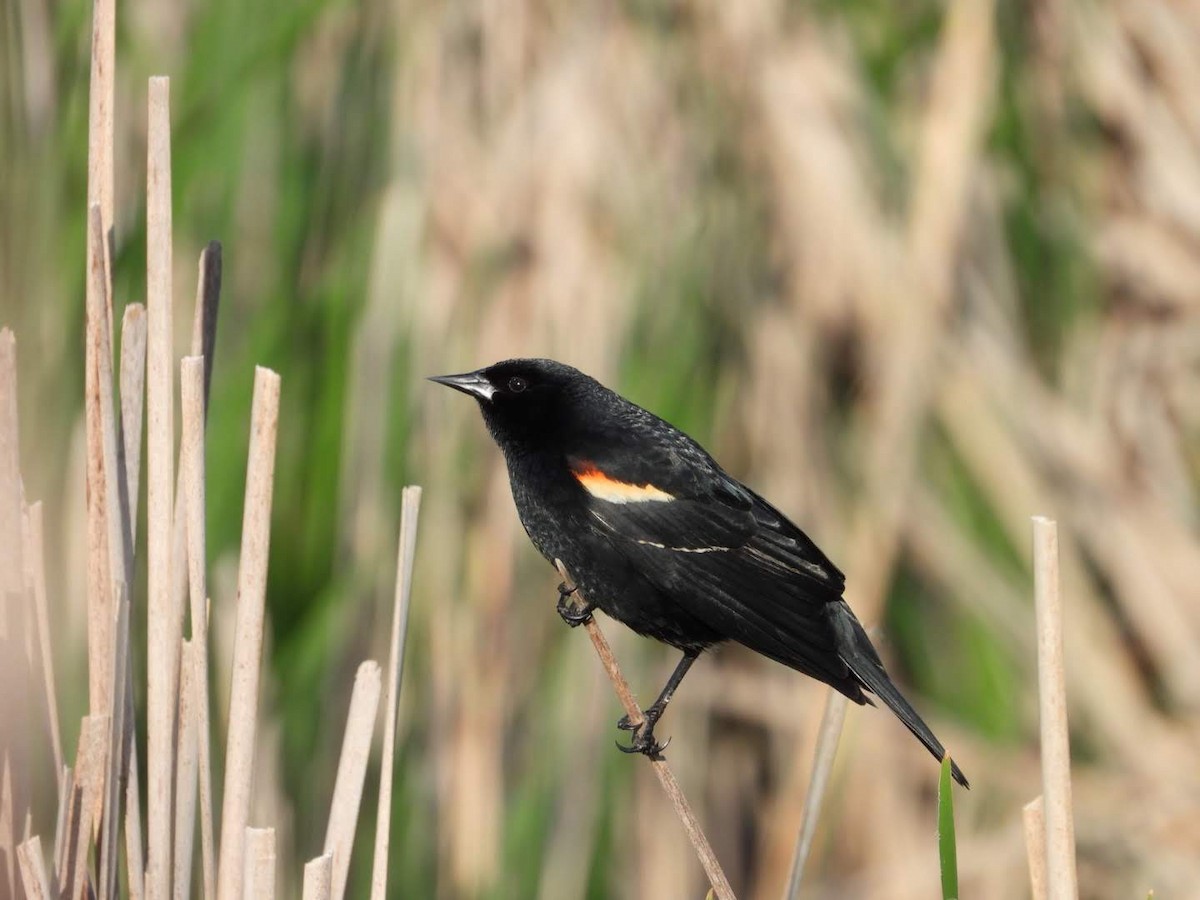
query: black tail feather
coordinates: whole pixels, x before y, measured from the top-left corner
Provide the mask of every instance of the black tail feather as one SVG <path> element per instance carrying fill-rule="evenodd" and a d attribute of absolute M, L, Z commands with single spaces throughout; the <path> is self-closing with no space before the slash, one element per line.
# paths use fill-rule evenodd
<path fill-rule="evenodd" d="M 935 758 L 941 761 L 945 755 L 945 749 L 929 727 L 903 696 L 890 679 L 864 630 L 844 601 L 828 604 L 828 614 L 838 640 L 840 656 L 864 687 L 882 700 Z M 953 778 L 965 788 L 969 788 L 968 780 L 952 759 L 951 768 Z"/>

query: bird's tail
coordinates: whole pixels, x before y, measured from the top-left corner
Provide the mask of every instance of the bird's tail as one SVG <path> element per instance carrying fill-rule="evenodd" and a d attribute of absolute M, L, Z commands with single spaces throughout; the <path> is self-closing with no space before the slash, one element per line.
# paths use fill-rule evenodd
<path fill-rule="evenodd" d="M 932 731 L 899 691 L 888 676 L 878 655 L 858 620 L 844 600 L 827 604 L 826 610 L 837 639 L 840 656 L 863 686 L 880 698 L 939 762 L 945 757 L 945 749 Z M 969 783 L 957 765 L 952 761 L 952 777 L 964 787 L 969 788 Z"/>

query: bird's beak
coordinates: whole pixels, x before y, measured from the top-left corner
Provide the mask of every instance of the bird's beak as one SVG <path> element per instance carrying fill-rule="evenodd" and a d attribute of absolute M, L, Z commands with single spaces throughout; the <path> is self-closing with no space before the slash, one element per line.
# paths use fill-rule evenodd
<path fill-rule="evenodd" d="M 455 375 L 437 376 L 430 376 L 428 380 L 444 385 L 482 400 L 490 400 L 496 391 L 495 387 L 485 378 L 480 371 Z"/>

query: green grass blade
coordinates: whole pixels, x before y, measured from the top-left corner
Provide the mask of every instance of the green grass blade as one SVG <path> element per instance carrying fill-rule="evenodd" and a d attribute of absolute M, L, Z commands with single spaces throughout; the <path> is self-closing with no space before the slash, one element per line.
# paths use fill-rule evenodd
<path fill-rule="evenodd" d="M 958 886 L 957 856 L 953 806 L 951 770 L 951 758 L 947 753 L 942 762 L 938 796 L 938 840 L 943 900 L 957 900 L 959 895 Z"/>

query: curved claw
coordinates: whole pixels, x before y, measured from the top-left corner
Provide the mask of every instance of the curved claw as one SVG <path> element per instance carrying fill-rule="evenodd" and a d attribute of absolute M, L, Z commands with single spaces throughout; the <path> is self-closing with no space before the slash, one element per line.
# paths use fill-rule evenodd
<path fill-rule="evenodd" d="M 618 740 L 614 742 L 616 747 L 622 752 L 628 754 L 642 753 L 652 760 L 663 760 L 662 752 L 671 744 L 672 737 L 661 743 L 655 741 L 651 732 L 649 736 L 644 737 L 640 734 L 634 737 L 629 746 L 622 745 Z"/>
<path fill-rule="evenodd" d="M 577 590 L 576 586 L 569 586 L 564 582 L 558 585 L 559 597 L 556 606 L 556 610 L 565 623 L 572 628 L 588 623 L 592 619 L 593 605 L 589 603 L 577 608 L 571 599 Z"/>

